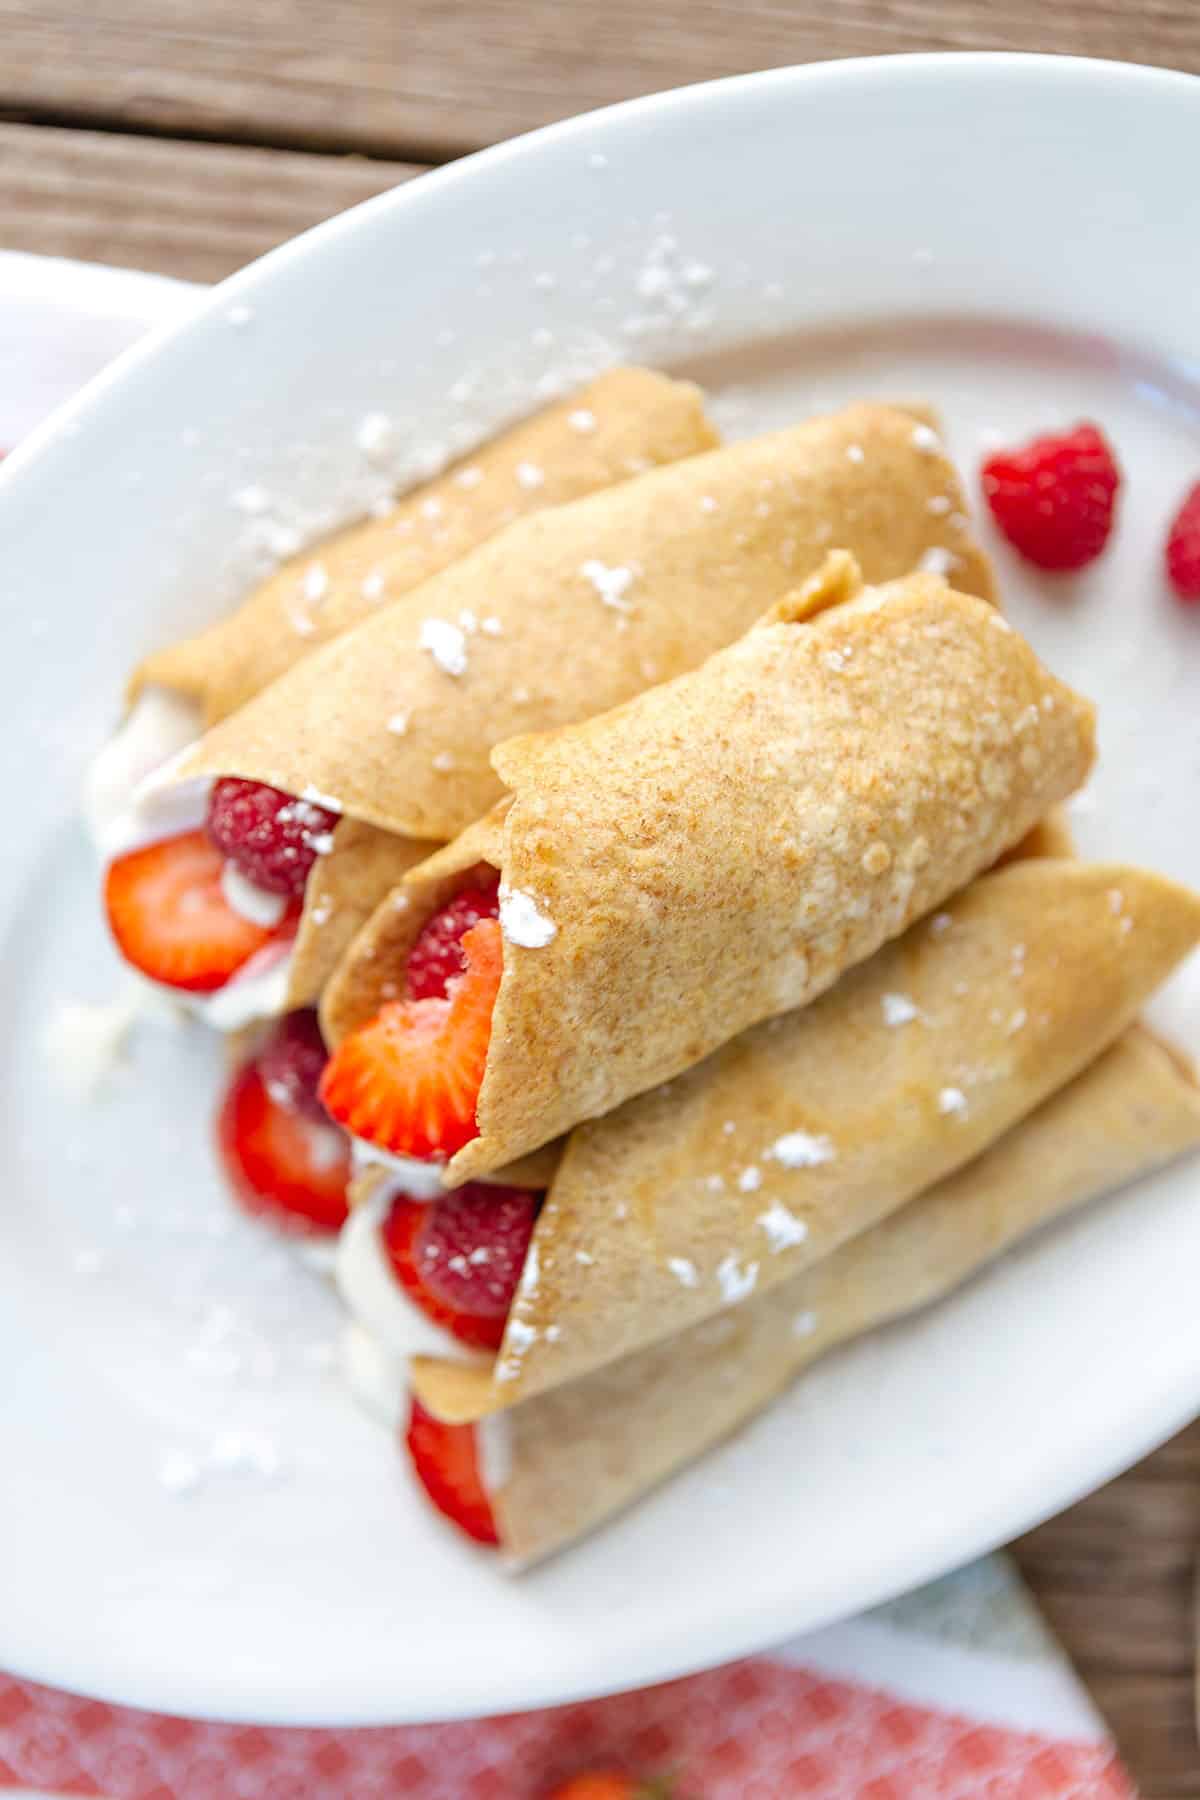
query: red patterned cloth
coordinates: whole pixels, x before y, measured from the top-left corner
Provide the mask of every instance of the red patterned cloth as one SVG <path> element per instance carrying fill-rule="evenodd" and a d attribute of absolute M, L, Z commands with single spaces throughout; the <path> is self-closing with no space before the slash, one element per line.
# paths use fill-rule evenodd
<path fill-rule="evenodd" d="M 900 1701 L 885 1691 L 828 1678 L 810 1669 L 762 1658 L 606 1700 L 467 1723 L 334 1731 L 199 1723 L 82 1700 L 14 1679 L 0 1678 L 0 1781 L 116 1800 L 334 1800 L 541 1800 L 557 1779 L 596 1763 L 672 1773 L 683 1794 L 705 1800 L 1133 1800 L 1134 1791 L 1105 1740 L 1062 1741 Z"/>

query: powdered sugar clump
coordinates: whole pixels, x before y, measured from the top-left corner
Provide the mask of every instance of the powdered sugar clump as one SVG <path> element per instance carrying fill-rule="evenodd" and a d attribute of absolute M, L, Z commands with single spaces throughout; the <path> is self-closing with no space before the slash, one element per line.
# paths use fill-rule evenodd
<path fill-rule="evenodd" d="M 527 491 L 531 491 L 541 487 L 544 483 L 545 479 L 544 471 L 537 465 L 527 461 L 517 463 L 515 474 L 518 485 Z"/>
<path fill-rule="evenodd" d="M 557 934 L 557 926 L 548 916 L 541 912 L 534 897 L 522 890 L 501 885 L 500 893 L 499 918 L 503 935 L 507 941 L 525 948 L 542 948 L 549 944 Z"/>
<path fill-rule="evenodd" d="M 615 610 L 626 613 L 632 611 L 632 604 L 624 598 L 636 578 L 634 569 L 626 566 L 609 566 L 597 559 L 589 559 L 580 566 L 579 572 L 593 587 L 603 603 Z"/>
<path fill-rule="evenodd" d="M 757 1262 L 750 1262 L 743 1269 L 734 1253 L 723 1258 L 716 1271 L 718 1281 L 723 1299 L 727 1304 L 736 1304 L 750 1296 L 756 1285 L 759 1266 Z"/>
<path fill-rule="evenodd" d="M 938 1108 L 940 1113 L 946 1116 L 966 1117 L 968 1112 L 968 1102 L 965 1093 L 959 1087 L 947 1086 L 940 1090 L 938 1097 Z"/>
<path fill-rule="evenodd" d="M 895 992 L 884 993 L 881 1002 L 884 1022 L 887 1027 L 898 1027 L 913 1021 L 919 1017 L 919 1009 L 909 996 Z"/>
<path fill-rule="evenodd" d="M 428 618 L 422 621 L 419 637 L 419 647 L 429 652 L 437 666 L 450 676 L 459 677 L 465 673 L 468 665 L 465 633 L 461 627 L 449 621 L 435 618 Z"/>
<path fill-rule="evenodd" d="M 794 1169 L 813 1168 L 835 1160 L 836 1152 L 828 1136 L 808 1133 L 797 1129 L 778 1138 L 765 1154 L 786 1167 Z"/>
<path fill-rule="evenodd" d="M 931 546 L 924 551 L 917 565 L 919 571 L 942 577 L 948 577 L 960 561 L 956 554 L 941 546 Z"/>
<path fill-rule="evenodd" d="M 738 1178 L 737 1184 L 739 1189 L 744 1192 L 753 1192 L 762 1186 L 762 1172 L 756 1165 L 751 1165 L 742 1170 Z"/>
<path fill-rule="evenodd" d="M 581 434 L 589 434 L 595 431 L 597 422 L 595 415 L 591 410 L 584 408 L 579 408 L 568 414 L 567 423 L 571 429 Z"/>
<path fill-rule="evenodd" d="M 937 432 L 927 424 L 921 423 L 914 426 L 911 436 L 911 441 L 914 447 L 927 454 L 936 454 L 941 452 L 942 444 Z"/>
<path fill-rule="evenodd" d="M 393 431 L 391 420 L 383 412 L 372 412 L 365 415 L 360 422 L 356 434 L 357 447 L 370 459 L 383 458 L 392 445 Z"/>
<path fill-rule="evenodd" d="M 777 1252 L 801 1244 L 808 1236 L 808 1228 L 804 1221 L 800 1220 L 779 1202 L 775 1202 L 769 1209 L 759 1216 L 758 1223 L 766 1233 L 772 1251 Z"/>
<path fill-rule="evenodd" d="M 698 1272 L 694 1263 L 690 1259 L 679 1257 L 670 1257 L 667 1262 L 667 1266 L 670 1271 L 683 1286 L 693 1288 L 698 1285 Z"/>

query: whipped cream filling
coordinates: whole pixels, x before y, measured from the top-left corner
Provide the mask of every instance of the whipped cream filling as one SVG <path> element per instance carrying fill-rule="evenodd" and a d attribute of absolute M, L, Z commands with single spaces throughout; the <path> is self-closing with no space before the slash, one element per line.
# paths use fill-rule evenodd
<path fill-rule="evenodd" d="M 84 780 L 84 812 L 89 832 L 99 853 L 106 860 L 150 840 L 138 815 L 137 793 L 146 780 L 188 748 L 202 732 L 202 713 L 197 703 L 170 690 L 150 685 L 140 693 L 120 727 L 95 757 Z"/>
<path fill-rule="evenodd" d="M 85 818 L 94 844 L 105 861 L 159 840 L 203 827 L 211 783 L 207 778 L 183 782 L 174 779 L 174 770 L 202 731 L 202 717 L 198 704 L 168 689 L 149 685 L 138 697 L 120 728 L 96 756 L 85 780 Z M 235 1031 L 263 1017 L 274 1017 L 287 1010 L 292 950 L 290 945 L 266 945 L 217 991 L 199 994 L 153 982 L 152 987 L 218 1031 Z M 255 886 L 227 864 L 221 887 L 231 907 L 250 922 L 268 929 L 277 924 L 287 910 L 286 899 Z"/>
<path fill-rule="evenodd" d="M 485 1359 L 427 1317 L 408 1297 L 395 1277 L 381 1240 L 381 1228 L 399 1186 L 388 1182 L 354 1208 L 339 1236 L 335 1266 L 335 1281 L 352 1318 L 386 1352 L 406 1363 L 411 1355 L 426 1354 L 471 1362 Z"/>
<path fill-rule="evenodd" d="M 361 1325 L 352 1320 L 344 1326 L 340 1347 L 340 1362 L 343 1375 L 352 1394 L 364 1411 L 390 1432 L 396 1431 L 405 1417 L 409 1388 L 406 1358 L 391 1351 Z"/>
<path fill-rule="evenodd" d="M 354 1171 L 359 1174 L 372 1167 L 382 1167 L 394 1178 L 389 1184 L 389 1196 L 401 1191 L 410 1199 L 426 1202 L 433 1201 L 447 1191 L 442 1179 L 444 1164 L 393 1154 L 365 1140 L 351 1136 L 351 1152 Z"/>

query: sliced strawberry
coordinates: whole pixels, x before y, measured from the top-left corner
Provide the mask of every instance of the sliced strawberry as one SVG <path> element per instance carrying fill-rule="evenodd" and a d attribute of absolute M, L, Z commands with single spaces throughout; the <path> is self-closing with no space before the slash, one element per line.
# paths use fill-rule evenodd
<path fill-rule="evenodd" d="M 123 957 L 137 969 L 159 983 L 194 992 L 210 992 L 223 986 L 251 957 L 271 942 L 284 942 L 294 934 L 299 910 L 293 906 L 278 926 L 267 928 L 253 923 L 231 908 L 220 885 L 225 860 L 201 830 L 155 842 L 113 860 L 105 875 L 104 896 L 110 927 Z"/>
<path fill-rule="evenodd" d="M 538 1198 L 525 1190 L 472 1182 L 427 1204 L 399 1195 L 393 1201 L 381 1231 L 382 1242 L 398 1281 L 425 1315 L 471 1347 L 497 1351 L 525 1260 L 538 1209 Z"/>
<path fill-rule="evenodd" d="M 492 1014 L 501 979 L 503 954 L 500 927 L 494 920 L 483 920 L 466 932 L 461 941 L 466 967 L 464 974 L 450 983 L 448 998 L 386 1003 L 372 1021 L 346 1037 L 331 1057 L 321 1082 L 320 1097 L 331 1116 L 356 1136 L 394 1154 L 444 1161 L 476 1135 L 475 1113 L 490 1041 Z"/>
<path fill-rule="evenodd" d="M 476 1542 L 497 1547 L 500 1541 L 489 1498 L 480 1474 L 476 1433 L 474 1425 L 447 1425 L 433 1418 L 413 1396 L 405 1441 L 416 1474 L 435 1508 Z"/>
<path fill-rule="evenodd" d="M 236 1073 L 219 1110 L 216 1127 L 218 1154 L 234 1195 L 246 1210 L 286 1229 L 306 1233 L 334 1233 L 347 1219 L 347 1187 L 352 1172 L 349 1146 L 344 1134 L 328 1121 L 320 1122 L 302 1105 L 290 1104 L 256 1059 Z"/>

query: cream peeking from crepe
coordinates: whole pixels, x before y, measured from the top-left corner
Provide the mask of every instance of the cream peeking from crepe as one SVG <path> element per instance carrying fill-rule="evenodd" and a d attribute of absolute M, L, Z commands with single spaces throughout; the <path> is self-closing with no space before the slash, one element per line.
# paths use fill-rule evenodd
<path fill-rule="evenodd" d="M 334 1049 L 322 1095 L 339 1123 L 389 1152 L 446 1159 L 447 1186 L 497 1167 L 677 1075 L 759 1020 L 800 1007 L 999 857 L 1086 777 L 1094 753 L 1092 708 L 1054 678 L 991 607 L 925 574 L 859 592 L 853 560 L 838 553 L 809 588 L 698 669 L 578 726 L 501 745 L 493 759 L 512 796 L 418 870 L 376 912 L 327 988 L 321 1018 Z M 483 865 L 500 872 L 500 925 L 481 925 L 463 941 L 468 970 L 437 1029 L 427 1004 L 389 1003 L 403 989 L 407 956 L 422 927 Z M 450 1071 L 443 1098 L 429 1072 L 438 1059 Z"/>
<path fill-rule="evenodd" d="M 571 1381 L 794 1277 L 981 1152 L 1094 1059 L 1131 1023 L 1149 996 L 1200 940 L 1200 898 L 1166 879 L 1126 866 L 1046 860 L 1019 863 L 980 878 L 940 912 L 921 920 L 805 1009 L 757 1026 L 678 1078 L 572 1133 L 543 1207 L 496 1363 L 417 1360 L 412 1374 L 420 1399 L 441 1418 L 470 1419 Z"/>
<path fill-rule="evenodd" d="M 517 1562 L 530 1563 L 569 1544 L 642 1496 L 753 1418 L 806 1369 L 834 1347 L 941 1298 L 1040 1227 L 1200 1146 L 1200 1092 L 1185 1062 L 1137 1027 L 973 1162 L 812 1267 L 769 1292 L 519 1407 L 503 1419 L 485 1421 L 491 1455 L 482 1462 L 500 1544 Z"/>

